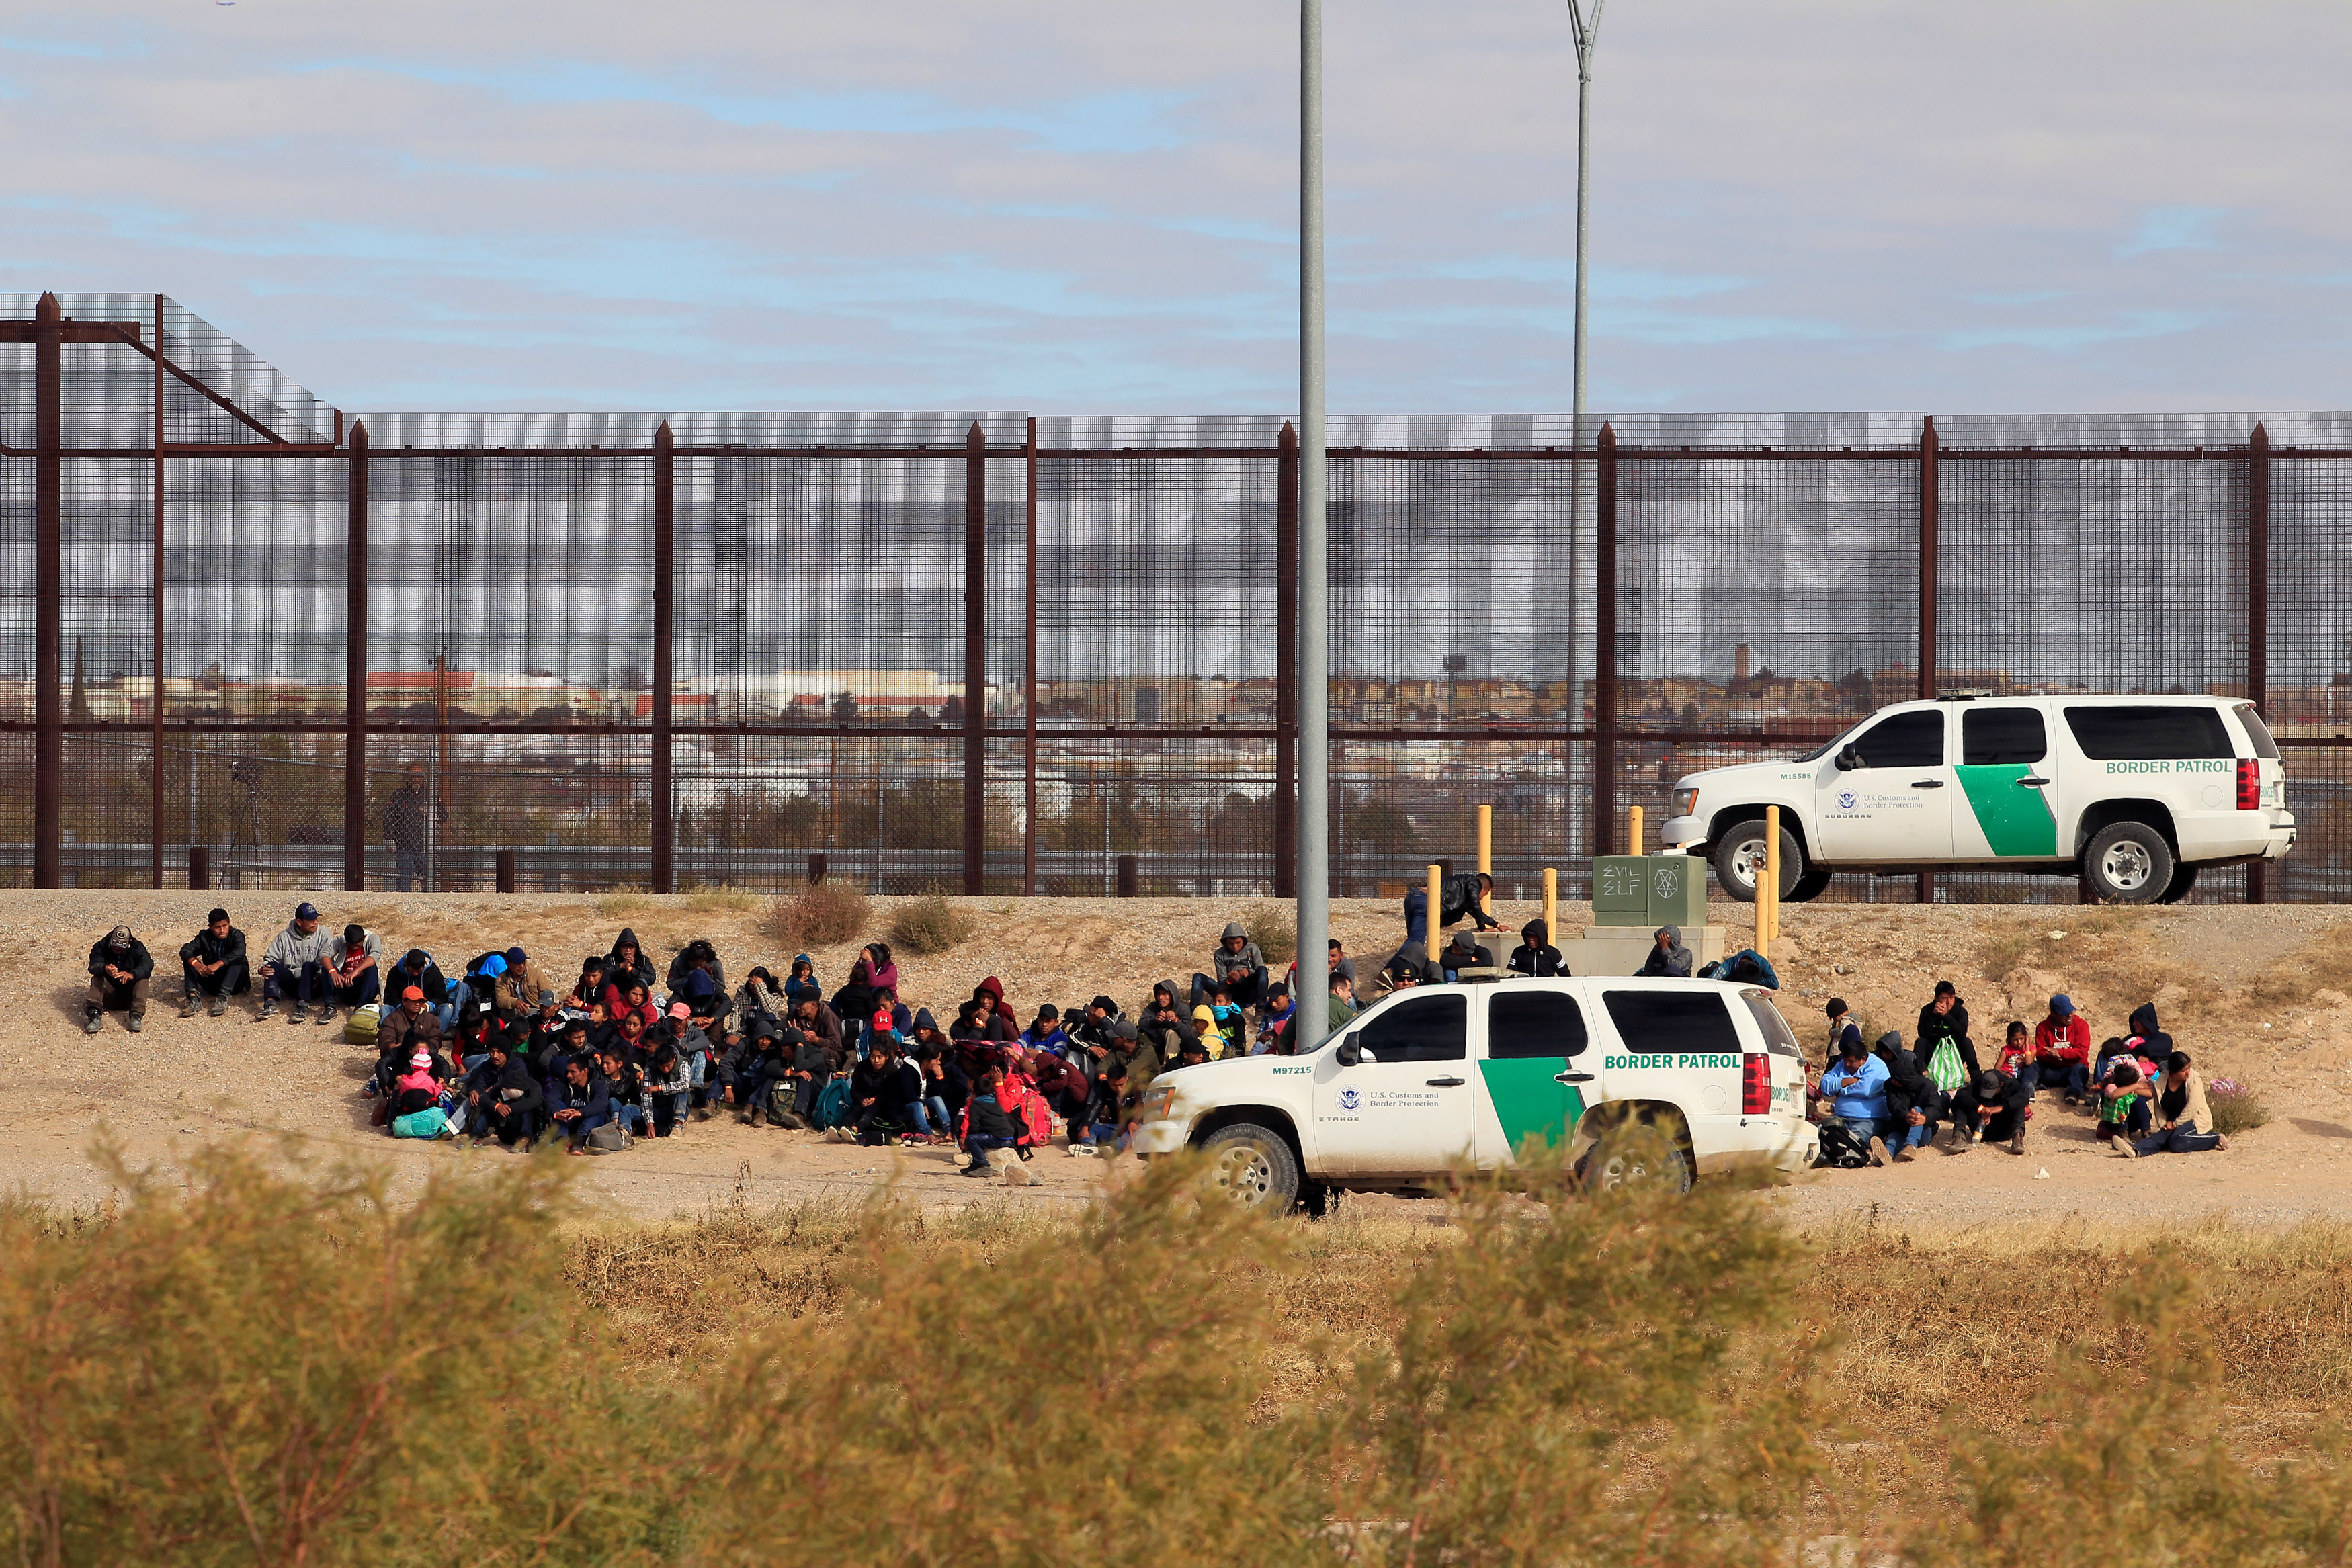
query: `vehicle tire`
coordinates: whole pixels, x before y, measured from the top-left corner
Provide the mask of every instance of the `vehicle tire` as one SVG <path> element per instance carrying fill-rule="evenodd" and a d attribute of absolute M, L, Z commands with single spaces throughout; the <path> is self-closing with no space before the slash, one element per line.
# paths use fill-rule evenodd
<path fill-rule="evenodd" d="M 1286 1141 L 1276 1131 L 1256 1124 L 1236 1123 L 1212 1133 L 1201 1145 L 1211 1165 L 1213 1188 L 1231 1197 L 1240 1207 L 1282 1215 L 1288 1213 L 1299 1199 L 1302 1183 L 1299 1166 Z"/>
<path fill-rule="evenodd" d="M 1662 1161 L 1655 1159 L 1654 1145 L 1633 1148 L 1625 1147 L 1625 1141 L 1605 1133 L 1577 1164 L 1577 1175 L 1591 1187 L 1611 1191 L 1625 1186 L 1657 1182 L 1677 1196 L 1689 1193 L 1694 1180 L 1690 1152 L 1678 1143 L 1667 1146 Z"/>
<path fill-rule="evenodd" d="M 2193 889 L 2198 879 L 2200 867 L 2192 863 L 2176 864 L 2171 879 L 2158 902 L 2168 904 L 2178 903 L 2186 898 Z"/>
<path fill-rule="evenodd" d="M 1784 896 L 1784 902 L 1803 903 L 1816 900 L 1830 885 L 1832 873 L 1825 868 L 1809 867 L 1804 874 Z"/>
<path fill-rule="evenodd" d="M 1713 862 L 1718 885 L 1734 900 L 1753 903 L 1764 857 L 1765 841 L 1764 825 L 1760 818 L 1741 822 L 1726 832 L 1716 849 Z M 1784 824 L 1780 831 L 1781 897 L 1786 902 L 1810 869 L 1794 836 Z"/>
<path fill-rule="evenodd" d="M 2176 861 L 2162 833 L 2138 821 L 2122 821 L 2108 825 L 2093 837 L 2083 854 L 2083 874 L 2095 898 L 2102 902 L 2137 904 L 2158 902 L 2168 888 L 2175 873 Z"/>

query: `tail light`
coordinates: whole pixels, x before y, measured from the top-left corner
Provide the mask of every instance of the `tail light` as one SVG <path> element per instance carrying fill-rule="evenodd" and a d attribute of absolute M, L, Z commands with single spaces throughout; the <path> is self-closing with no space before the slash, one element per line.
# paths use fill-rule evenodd
<path fill-rule="evenodd" d="M 1766 1055 L 1749 1054 L 1742 1057 L 1742 1115 L 1767 1115 L 1771 1110 L 1771 1084 L 1769 1058 Z"/>
<path fill-rule="evenodd" d="M 2236 810 L 2252 810 L 2260 809 L 2261 784 L 2258 759 L 2239 759 L 2237 766 Z"/>

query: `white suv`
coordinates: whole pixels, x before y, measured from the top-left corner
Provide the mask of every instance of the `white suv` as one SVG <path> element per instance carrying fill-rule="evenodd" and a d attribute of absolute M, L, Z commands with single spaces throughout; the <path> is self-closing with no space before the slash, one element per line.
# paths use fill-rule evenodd
<path fill-rule="evenodd" d="M 1670 1148 L 1665 1169 L 1646 1172 L 1686 1188 L 1694 1176 L 1752 1164 L 1793 1172 L 1812 1165 L 1818 1138 L 1804 1114 L 1803 1071 L 1798 1043 L 1764 989 L 1688 979 L 1517 979 L 1409 988 L 1379 1001 L 1310 1054 L 1223 1060 L 1161 1072 L 1148 1089 L 1135 1148 L 1149 1155 L 1201 1145 L 1211 1153 L 1219 1179 L 1244 1202 L 1285 1211 L 1302 1199 L 1316 1210 L 1331 1189 L 1409 1190 L 1443 1181 L 1461 1161 L 1489 1168 L 1512 1162 L 1528 1139 L 1575 1141 L 1592 1177 L 1612 1183 L 1643 1173 L 1643 1143 L 1612 1145 L 1611 1131 L 1638 1123 L 1655 1127 Z"/>
<path fill-rule="evenodd" d="M 1752 901 L 1764 857 L 1764 808 L 1781 807 L 1781 897 L 1797 902 L 1819 896 L 1836 871 L 1884 873 L 1988 865 L 2084 877 L 2099 899 L 2123 903 L 2173 902 L 2188 894 L 2201 866 L 2281 860 L 2295 841 L 2278 747 L 2251 703 L 2229 698 L 2066 695 L 1988 698 L 1948 697 L 1885 708 L 1806 758 L 1710 769 L 1680 779 L 1661 836 L 1666 852 L 1705 855 L 1713 862 L 1720 886 L 1734 898 Z"/>

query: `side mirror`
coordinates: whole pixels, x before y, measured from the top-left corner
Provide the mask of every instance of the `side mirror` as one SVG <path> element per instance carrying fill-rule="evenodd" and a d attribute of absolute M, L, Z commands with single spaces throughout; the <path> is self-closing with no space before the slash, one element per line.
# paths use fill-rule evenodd
<path fill-rule="evenodd" d="M 1853 747 L 1849 746 L 1839 751 L 1834 758 L 1834 766 L 1841 771 L 1850 771 L 1860 768 L 1862 764 L 1857 751 Z"/>
<path fill-rule="evenodd" d="M 1351 1033 L 1342 1039 L 1335 1049 L 1334 1055 L 1339 1065 L 1344 1068 L 1351 1068 L 1360 1064 L 1362 1059 L 1362 1052 L 1355 1036 Z"/>

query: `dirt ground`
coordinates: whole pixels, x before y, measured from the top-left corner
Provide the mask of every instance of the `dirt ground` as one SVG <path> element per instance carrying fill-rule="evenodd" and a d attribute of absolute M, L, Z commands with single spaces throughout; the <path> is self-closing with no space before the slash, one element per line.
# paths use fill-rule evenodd
<path fill-rule="evenodd" d="M 2051 992 L 2068 991 L 2102 1040 L 2145 999 L 2207 1075 L 2246 1082 L 2270 1107 L 2273 1120 L 2223 1153 L 2131 1161 L 2101 1151 L 2085 1118 L 2042 1097 L 2021 1159 L 1990 1147 L 1875 1170 L 1810 1174 L 1771 1200 L 1806 1225 L 1859 1217 L 1932 1230 L 2078 1215 L 2107 1223 L 2186 1219 L 2217 1213 L 2259 1227 L 2352 1216 L 2352 1000 L 2345 993 L 2352 908 L 2305 905 L 2125 909 L 1837 905 L 1786 908 L 1779 953 L 1783 1009 L 1815 1063 L 1826 1034 L 1823 998 L 1843 996 L 1871 1035 L 1909 1026 L 1937 978 L 1952 978 L 1969 1005 L 1980 1048 L 1996 1042 L 2008 1019 L 2037 1019 Z M 314 1154 L 380 1154 L 421 1175 L 427 1161 L 512 1159 L 498 1150 L 394 1142 L 369 1130 L 358 1090 L 373 1052 L 343 1044 L 341 1030 L 256 1019 L 250 996 L 222 1019 L 180 1019 L 177 949 L 220 902 L 246 932 L 256 959 L 301 894 L 86 892 L 0 893 L 0 961 L 27 983 L 26 1007 L 0 1017 L 0 1072 L 13 1091 L 15 1136 L 0 1142 L 0 1187 L 76 1207 L 102 1203 L 110 1181 L 91 1150 L 101 1141 L 164 1171 L 192 1145 L 255 1131 L 286 1134 Z M 980 935 L 944 956 L 901 958 L 903 999 L 947 1015 L 982 976 L 995 974 L 1024 1019 L 1044 1000 L 1067 1008 L 1108 991 L 1131 1010 L 1157 979 L 1183 984 L 1202 967 L 1223 925 L 1251 907 L 1201 900 L 971 900 Z M 562 980 L 630 925 L 659 961 L 695 936 L 717 945 L 731 984 L 759 962 L 781 971 L 793 956 L 760 931 L 771 901 L 744 895 L 313 895 L 332 928 L 355 919 L 378 931 L 388 956 L 421 945 L 451 968 L 482 949 L 519 943 Z M 621 1213 L 646 1218 L 863 1192 L 891 1177 L 923 1201 L 952 1204 L 1005 1196 L 993 1183 L 959 1177 L 948 1148 L 904 1154 L 822 1143 L 817 1135 L 745 1128 L 724 1116 L 584 1164 L 587 1188 Z M 98 1037 L 79 1032 L 89 946 L 115 923 L 130 923 L 158 957 L 155 998 L 141 1035 L 110 1014 Z M 1333 929 L 1368 974 L 1402 938 L 1393 902 L 1338 901 Z M 1083 1202 L 1105 1168 L 1055 1150 L 1032 1165 L 1045 1181 L 1021 1202 Z M 856 943 L 814 954 L 827 989 L 845 978 Z M 1718 904 L 1714 917 L 1745 941 L 1747 908 Z M 1533 905 L 1502 904 L 1496 915 L 1512 927 L 1538 913 Z M 1590 916 L 1582 905 L 1562 905 L 1561 925 L 1572 932 Z M 874 935 L 880 935 L 895 901 L 873 900 Z"/>

